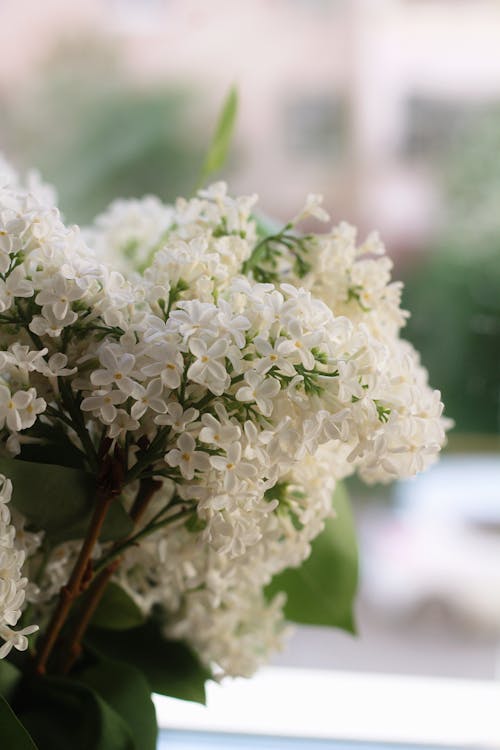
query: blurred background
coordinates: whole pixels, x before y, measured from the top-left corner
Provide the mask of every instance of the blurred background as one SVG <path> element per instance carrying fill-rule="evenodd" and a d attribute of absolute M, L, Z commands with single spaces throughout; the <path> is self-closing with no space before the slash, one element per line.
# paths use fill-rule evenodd
<path fill-rule="evenodd" d="M 70 222 L 85 223 L 117 196 L 139 196 L 153 192 L 168 200 L 193 191 L 222 101 L 233 83 L 239 88 L 240 108 L 232 153 L 224 173 L 234 193 L 258 192 L 264 212 L 280 220 L 295 214 L 308 191 L 321 192 L 333 217 L 358 224 L 361 234 L 379 228 L 406 288 L 404 304 L 413 312 L 405 333 L 418 347 L 456 425 L 443 461 L 430 474 L 392 488 L 364 488 L 354 481 L 350 484 L 360 536 L 362 577 L 358 616 L 359 639 L 317 628 L 299 628 L 275 664 L 367 671 L 496 679 L 500 678 L 500 11 L 496 0 L 210 0 L 88 0 L 80 4 L 61 0 L 0 0 L 0 148 L 21 168 L 35 166 L 58 188 L 61 208 Z"/>

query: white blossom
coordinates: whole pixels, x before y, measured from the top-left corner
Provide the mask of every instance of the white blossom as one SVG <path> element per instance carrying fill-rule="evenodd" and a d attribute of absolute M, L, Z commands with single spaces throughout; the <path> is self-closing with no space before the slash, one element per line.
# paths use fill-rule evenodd
<path fill-rule="evenodd" d="M 440 393 L 431 389 L 416 351 L 399 337 L 407 315 L 400 307 L 401 285 L 391 280 L 391 264 L 376 234 L 357 245 L 355 229 L 343 223 L 322 234 L 299 235 L 294 225 L 306 217 L 327 220 L 319 196 L 309 195 L 302 210 L 270 239 L 258 237 L 253 214 L 256 196 L 231 197 L 224 182 L 209 186 L 190 199 L 167 205 L 153 197 L 115 202 L 84 233 L 63 223 L 50 190 L 31 177 L 27 185 L 0 161 L 0 356 L 0 422 L 4 451 L 26 458 L 27 448 L 50 450 L 50 433 L 66 441 L 88 473 L 109 456 L 119 462 L 115 480 L 124 482 L 120 500 L 125 510 L 132 508 L 143 479 L 152 477 L 160 484 L 138 525 L 139 532 L 156 518 L 156 529 L 125 550 L 114 577 L 147 616 L 157 607 L 166 614 L 165 634 L 188 641 L 205 663 L 222 674 L 251 674 L 281 642 L 284 635 L 283 596 L 268 602 L 263 590 L 275 575 L 304 561 L 331 510 L 331 498 L 337 480 L 356 472 L 368 483 L 413 475 L 435 461 L 446 437 Z M 8 510 L 9 482 L 0 486 L 0 657 L 13 647 L 23 649 L 34 627 L 15 629 L 28 599 L 43 622 L 47 620 L 76 560 L 82 539 L 59 544 L 40 568 L 41 529 L 33 528 Z M 27 579 L 40 570 L 38 587 Z"/>
<path fill-rule="evenodd" d="M 19 650 L 26 650 L 28 643 L 27 636 L 33 633 L 39 628 L 35 624 L 16 631 L 13 629 L 20 618 L 26 594 L 27 578 L 22 576 L 22 569 L 25 558 L 25 553 L 15 548 L 15 528 L 10 523 L 10 515 L 7 506 L 12 494 L 12 482 L 3 475 L 0 475 L 0 639 L 4 640 L 0 648 L 0 659 L 5 658 L 13 647 Z"/>
<path fill-rule="evenodd" d="M 236 397 L 239 401 L 246 402 L 255 402 L 264 416 L 270 416 L 273 410 L 273 399 L 280 390 L 280 383 L 274 378 L 270 377 L 266 378 L 254 371 L 248 371 L 245 375 L 245 382 L 248 384 L 238 389 L 236 393 Z"/>
<path fill-rule="evenodd" d="M 174 467 L 179 467 L 182 474 L 186 479 L 193 479 L 196 470 L 200 472 L 206 471 L 209 465 L 209 457 L 207 453 L 195 449 L 196 444 L 194 439 L 190 433 L 183 433 L 177 440 L 177 448 L 172 449 L 165 455 L 165 459 L 169 466 Z"/>

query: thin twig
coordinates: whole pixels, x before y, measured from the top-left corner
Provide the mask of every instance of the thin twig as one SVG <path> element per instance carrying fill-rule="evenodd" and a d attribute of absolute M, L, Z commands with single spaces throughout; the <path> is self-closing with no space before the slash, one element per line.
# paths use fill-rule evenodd
<path fill-rule="evenodd" d="M 41 675 L 46 672 L 48 661 L 56 644 L 75 600 L 83 592 L 91 567 L 91 558 L 95 545 L 98 540 L 110 506 L 121 493 L 123 485 L 123 477 L 124 473 L 123 460 L 119 450 L 115 449 L 115 456 L 106 455 L 102 457 L 97 483 L 96 504 L 89 527 L 68 581 L 60 590 L 58 605 L 53 613 L 35 659 L 35 672 Z"/>
<path fill-rule="evenodd" d="M 92 552 L 98 539 L 109 508 L 114 498 L 113 494 L 107 497 L 98 498 L 90 526 L 67 585 L 63 586 L 60 592 L 58 605 L 52 616 L 40 649 L 38 650 L 35 662 L 35 671 L 42 676 L 46 671 L 47 663 L 74 601 L 81 592 L 83 582 L 87 572 Z"/>
<path fill-rule="evenodd" d="M 83 602 L 74 627 L 69 637 L 62 656 L 61 665 L 61 674 L 67 674 L 81 653 L 81 642 L 111 579 L 121 562 L 122 557 L 120 553 L 95 577 L 90 586 L 86 597 Z M 162 486 L 162 482 L 152 479 L 142 479 L 137 495 L 130 512 L 130 516 L 135 526 L 140 521 L 154 495 Z M 113 545 L 112 550 L 121 551 L 120 542 Z"/>

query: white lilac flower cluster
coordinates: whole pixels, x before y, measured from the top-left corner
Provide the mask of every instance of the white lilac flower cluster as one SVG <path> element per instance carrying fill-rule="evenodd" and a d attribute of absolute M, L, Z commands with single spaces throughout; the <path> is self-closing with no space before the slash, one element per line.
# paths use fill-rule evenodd
<path fill-rule="evenodd" d="M 48 190 L 37 184 L 23 189 L 14 173 L 5 171 L 0 187 L 0 428 L 4 450 L 15 456 L 38 441 L 37 424 L 64 430 L 88 470 L 98 472 L 100 461 L 119 447 L 123 466 L 122 499 L 130 510 L 142 481 L 153 480 L 156 488 L 137 529 L 142 541 L 127 548 L 114 577 L 147 614 L 155 607 L 166 613 L 165 632 L 188 641 L 205 661 L 227 674 L 250 674 L 278 644 L 283 629 L 282 596 L 267 603 L 262 590 L 275 574 L 304 560 L 331 509 L 335 481 L 356 471 L 367 481 L 385 481 L 422 471 L 435 459 L 445 439 L 439 392 L 431 390 L 414 349 L 398 337 L 406 315 L 400 309 L 400 286 L 390 282 L 390 263 L 376 237 L 357 248 L 354 230 L 345 224 L 319 235 L 298 235 L 294 224 L 306 217 L 327 218 L 316 197 L 310 196 L 302 213 L 280 231 L 264 237 L 252 216 L 255 197 L 231 199 L 221 183 L 168 207 L 155 198 L 116 202 L 84 232 L 64 224 Z M 45 560 L 34 608 L 42 621 L 75 558 L 75 541 L 57 546 Z M 0 636 L 13 642 L 3 623 L 15 625 L 23 599 L 22 558 L 11 551 L 9 561 L 0 568 Z M 9 539 L 8 515 L 2 519 Z"/>
<path fill-rule="evenodd" d="M 25 558 L 25 552 L 18 548 L 19 541 L 16 537 L 16 528 L 11 522 L 10 512 L 7 503 L 11 500 L 12 490 L 12 483 L 4 476 L 0 474 L 0 638 L 3 642 L 0 648 L 0 659 L 8 655 L 13 647 L 19 650 L 26 650 L 28 646 L 28 636 L 36 631 L 38 627 L 33 625 L 17 630 L 13 629 L 17 624 L 21 616 L 26 597 L 26 590 L 29 580 L 21 574 Z"/>

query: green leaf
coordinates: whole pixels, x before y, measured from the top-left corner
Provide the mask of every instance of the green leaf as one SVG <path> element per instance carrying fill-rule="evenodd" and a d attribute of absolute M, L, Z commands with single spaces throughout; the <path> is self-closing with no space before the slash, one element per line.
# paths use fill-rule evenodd
<path fill-rule="evenodd" d="M 2 659 L 0 662 L 0 696 L 3 696 L 6 700 L 10 700 L 11 695 L 13 694 L 17 685 L 20 681 L 22 677 L 21 672 L 18 668 L 6 659 Z"/>
<path fill-rule="evenodd" d="M 40 750 L 115 750 L 140 750 L 135 744 L 131 732 L 119 714 L 95 692 L 87 686 L 76 681 L 64 678 L 43 677 L 25 683 L 19 703 L 19 716 L 33 737 Z"/>
<path fill-rule="evenodd" d="M 82 671 L 76 678 L 96 692 L 123 720 L 128 727 L 138 750 L 156 750 L 158 730 L 154 705 L 151 696 L 151 689 L 146 679 L 140 671 L 131 666 L 124 663 L 107 659 L 98 658 L 96 662 Z"/>
<path fill-rule="evenodd" d="M 234 128 L 238 106 L 238 96 L 236 88 L 232 86 L 225 101 L 221 112 L 219 116 L 215 132 L 203 165 L 199 181 L 199 185 L 203 185 L 212 174 L 220 170 L 225 162 L 227 157 Z"/>
<path fill-rule="evenodd" d="M 88 474 L 80 470 L 61 466 L 0 457 L 0 472 L 12 480 L 13 486 L 12 505 L 25 515 L 29 523 L 37 529 L 43 529 L 49 542 L 56 544 L 71 539 L 82 538 L 85 534 L 91 518 L 96 494 L 94 479 Z M 112 504 L 105 521 L 100 538 L 102 542 L 113 540 L 127 536 L 133 528 L 132 522 L 118 500 Z"/>
<path fill-rule="evenodd" d="M 1 746 L 7 750 L 39 750 L 28 733 L 14 713 L 5 699 L 0 694 L 0 732 Z"/>
<path fill-rule="evenodd" d="M 43 442 L 21 444 L 21 453 L 17 457 L 21 460 L 52 464 L 80 469 L 84 469 L 85 456 L 71 441 L 62 426 L 56 423 L 48 424 L 37 420 L 33 426 L 27 430 L 23 431 L 23 435 L 35 438 Z"/>
<path fill-rule="evenodd" d="M 145 620 L 143 613 L 128 594 L 118 585 L 112 582 L 108 586 L 96 610 L 92 619 L 92 625 L 102 628 L 117 630 L 126 630 L 143 624 Z"/>
<path fill-rule="evenodd" d="M 87 643 L 104 656 L 111 659 L 126 662 L 140 670 L 145 676 L 149 683 L 152 691 L 177 698 L 205 703 L 205 683 L 211 676 L 210 672 L 202 666 L 195 654 L 182 642 L 167 640 L 162 634 L 158 624 L 150 620 L 145 625 L 125 631 L 108 631 L 98 628 L 92 628 L 87 635 Z"/>
<path fill-rule="evenodd" d="M 358 574 L 358 561 L 355 531 L 346 491 L 343 485 L 339 484 L 334 495 L 333 502 L 337 517 L 327 520 L 323 532 L 313 541 L 311 555 L 299 568 L 289 569 L 275 576 L 266 590 L 266 595 L 271 598 L 282 590 L 287 596 L 287 602 L 284 610 L 286 618 L 297 623 L 337 627 L 354 633 L 353 601 L 357 590 Z"/>

